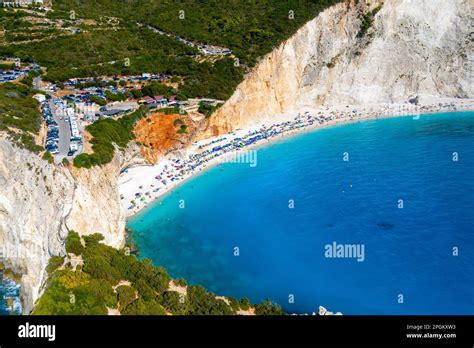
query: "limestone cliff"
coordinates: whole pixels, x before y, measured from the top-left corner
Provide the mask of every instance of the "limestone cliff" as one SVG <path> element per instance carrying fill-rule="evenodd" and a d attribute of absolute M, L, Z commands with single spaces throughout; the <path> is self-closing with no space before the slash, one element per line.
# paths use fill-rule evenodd
<path fill-rule="evenodd" d="M 272 115 L 299 111 L 305 107 L 312 108 L 320 106 L 349 105 L 359 105 L 367 103 L 387 103 L 405 101 L 412 95 L 443 97 L 473 97 L 472 73 L 473 49 L 472 28 L 474 3 L 470 0 L 373 0 L 369 1 L 350 1 L 338 4 L 326 10 L 299 30 L 296 34 L 262 59 L 220 110 L 211 118 L 203 137 L 214 135 L 250 125 Z M 364 31 L 363 22 L 370 23 Z"/>
<path fill-rule="evenodd" d="M 105 237 L 105 243 L 118 248 L 124 244 L 125 215 L 121 208 L 117 185 L 117 179 L 121 169 L 133 162 L 139 147 L 132 147 L 125 153 L 118 153 L 110 164 L 90 170 L 81 170 L 48 164 L 38 156 L 15 147 L 8 140 L 0 138 L 0 255 L 7 266 L 22 274 L 22 296 L 24 313 L 29 313 L 40 293 L 41 285 L 45 279 L 45 268 L 51 255 L 64 255 L 64 240 L 69 230 L 73 229 L 82 234 L 101 232 Z"/>
<path fill-rule="evenodd" d="M 28 152 L 14 147 L 7 140 L 0 140 L 0 250 L 6 266 L 22 274 L 22 281 L 24 312 L 31 310 L 34 300 L 38 297 L 39 288 L 44 276 L 43 272 L 50 256 L 63 253 L 62 241 L 66 235 L 65 221 L 68 211 L 64 209 L 64 202 L 71 199 L 73 191 L 73 179 L 68 173 L 49 165 L 38 157 Z"/>

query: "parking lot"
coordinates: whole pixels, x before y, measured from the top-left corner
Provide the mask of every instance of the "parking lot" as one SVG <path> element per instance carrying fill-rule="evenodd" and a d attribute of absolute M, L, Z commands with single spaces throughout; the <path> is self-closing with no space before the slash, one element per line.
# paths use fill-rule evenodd
<path fill-rule="evenodd" d="M 62 108 L 54 104 L 54 103 L 51 99 L 50 105 L 52 105 L 53 115 L 54 119 L 58 125 L 59 131 L 58 153 L 54 155 L 59 163 L 64 157 L 68 157 L 68 154 L 71 141 L 71 135 L 70 126 L 66 116 Z"/>
<path fill-rule="evenodd" d="M 55 98 L 51 98 L 40 105 L 48 128 L 45 144 L 45 148 L 54 155 L 56 163 L 60 163 L 65 158 L 71 159 L 80 152 L 81 145 L 79 147 L 77 141 L 72 142 L 71 125 L 71 112 L 68 113 L 67 107 L 62 100 Z"/>
<path fill-rule="evenodd" d="M 59 127 L 54 117 L 53 116 L 53 112 L 51 107 L 51 103 L 46 101 L 41 104 L 41 109 L 43 116 L 48 128 L 47 135 L 45 143 L 45 149 L 51 153 L 55 154 L 59 153 L 58 147 L 59 137 Z"/>

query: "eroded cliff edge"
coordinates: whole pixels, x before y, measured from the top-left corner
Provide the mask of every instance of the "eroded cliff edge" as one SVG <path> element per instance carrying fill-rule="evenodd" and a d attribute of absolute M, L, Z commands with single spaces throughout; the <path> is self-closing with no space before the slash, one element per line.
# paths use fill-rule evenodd
<path fill-rule="evenodd" d="M 307 107 L 347 105 L 361 105 L 369 103 L 390 103 L 406 101 L 410 96 L 473 98 L 472 67 L 474 59 L 472 30 L 474 2 L 467 0 L 446 1 L 442 0 L 384 0 L 358 1 L 352 0 L 333 6 L 305 25 L 292 37 L 262 59 L 239 86 L 234 94 L 210 120 L 202 137 L 222 134 L 234 129 L 250 126 L 271 115 L 298 112 Z M 370 24 L 366 30 L 361 29 L 364 21 Z"/>
<path fill-rule="evenodd" d="M 132 146 L 125 152 L 117 152 L 112 162 L 103 167 L 98 167 L 88 170 L 49 164 L 38 156 L 13 146 L 9 141 L 0 137 L 0 248 L 6 266 L 21 274 L 23 313 L 29 313 L 39 295 L 46 276 L 45 268 L 51 255 L 64 255 L 64 240 L 71 229 L 85 235 L 99 232 L 103 234 L 108 245 L 115 247 L 123 246 L 125 239 L 125 215 L 120 206 L 117 179 L 121 170 L 136 160 L 140 161 L 138 147 Z"/>

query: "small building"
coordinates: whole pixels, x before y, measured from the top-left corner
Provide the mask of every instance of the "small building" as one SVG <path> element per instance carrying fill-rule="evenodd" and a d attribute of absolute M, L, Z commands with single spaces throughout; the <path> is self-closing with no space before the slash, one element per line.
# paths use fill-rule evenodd
<path fill-rule="evenodd" d="M 140 104 L 151 104 L 155 102 L 155 99 L 148 96 L 146 96 L 142 98 L 138 101 L 139 103 Z"/>
<path fill-rule="evenodd" d="M 155 99 L 155 103 L 159 105 L 157 106 L 164 106 L 168 104 L 168 100 L 163 96 L 157 96 L 153 99 Z"/>

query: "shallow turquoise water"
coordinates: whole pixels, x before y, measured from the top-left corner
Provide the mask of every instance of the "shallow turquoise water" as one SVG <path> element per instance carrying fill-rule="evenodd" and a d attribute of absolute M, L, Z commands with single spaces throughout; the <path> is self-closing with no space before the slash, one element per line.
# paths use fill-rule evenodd
<path fill-rule="evenodd" d="M 423 116 L 417 120 L 405 117 L 363 122 L 324 129 L 292 137 L 258 149 L 258 165 L 254 168 L 244 164 L 224 164 L 209 170 L 189 181 L 129 221 L 129 225 L 142 256 L 151 258 L 155 264 L 165 266 L 173 277 L 183 277 L 195 284 L 201 284 L 217 294 L 239 297 L 248 296 L 253 302 L 269 298 L 280 304 L 289 312 L 313 312 L 319 305 L 348 314 L 474 314 L 474 118 L 474 113 L 463 112 Z M 359 263 L 355 258 L 325 258 L 325 246 L 334 242 L 341 244 L 356 244 L 364 247 L 364 261 Z M 453 152 L 458 152 L 459 160 L 453 161 Z M 349 161 L 342 161 L 345 152 L 349 154 Z M 289 210 L 289 200 L 294 200 L 294 208 Z M 454 247 L 458 248 L 458 256 L 453 256 Z M 235 247 L 239 248 L 239 256 L 234 255 Z M 399 199 L 403 200 L 403 209 L 399 208 Z M 289 302 L 290 295 L 294 295 L 294 303 Z"/>

